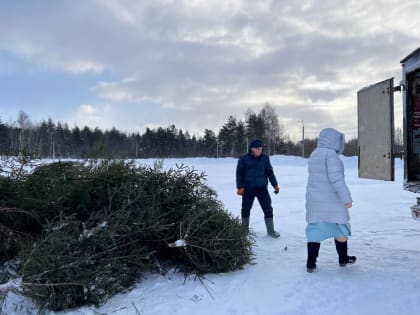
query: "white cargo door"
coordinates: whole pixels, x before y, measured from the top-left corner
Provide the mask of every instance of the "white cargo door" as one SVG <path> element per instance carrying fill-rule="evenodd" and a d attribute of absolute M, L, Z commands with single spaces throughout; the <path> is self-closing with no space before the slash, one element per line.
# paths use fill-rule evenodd
<path fill-rule="evenodd" d="M 373 179 L 377 179 L 393 181 L 394 177 L 393 138 L 394 123 L 393 110 L 394 105 L 393 96 L 393 78 L 392 78 L 361 89 L 358 92 L 357 97 L 358 107 L 358 132 L 359 154 L 359 177 Z"/>

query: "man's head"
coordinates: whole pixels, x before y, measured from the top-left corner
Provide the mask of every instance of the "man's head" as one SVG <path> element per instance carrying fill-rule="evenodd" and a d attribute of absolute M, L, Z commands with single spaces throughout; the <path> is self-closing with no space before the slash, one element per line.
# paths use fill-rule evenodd
<path fill-rule="evenodd" d="M 257 157 L 260 156 L 263 150 L 263 144 L 261 140 L 257 139 L 256 139 L 250 142 L 249 149 L 252 154 Z"/>

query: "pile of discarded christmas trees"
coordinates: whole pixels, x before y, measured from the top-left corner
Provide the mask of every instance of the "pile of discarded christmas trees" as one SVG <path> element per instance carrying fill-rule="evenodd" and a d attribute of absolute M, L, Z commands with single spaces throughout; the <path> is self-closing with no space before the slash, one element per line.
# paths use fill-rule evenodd
<path fill-rule="evenodd" d="M 26 167 L 16 166 L 0 169 L 0 263 L 13 262 L 15 276 L 20 279 L 18 293 L 31 298 L 41 309 L 58 310 L 85 305 L 99 305 L 118 292 L 128 289 L 141 279 L 143 273 L 152 271 L 159 272 L 174 268 L 186 273 L 204 274 L 232 271 L 240 268 L 252 260 L 252 238 L 242 226 L 239 219 L 230 214 L 217 199 L 216 192 L 206 185 L 205 175 L 183 165 L 165 171 L 160 163 L 152 167 L 138 165 L 132 161 L 105 160 L 101 161 L 69 161 L 43 164 L 25 171 Z"/>

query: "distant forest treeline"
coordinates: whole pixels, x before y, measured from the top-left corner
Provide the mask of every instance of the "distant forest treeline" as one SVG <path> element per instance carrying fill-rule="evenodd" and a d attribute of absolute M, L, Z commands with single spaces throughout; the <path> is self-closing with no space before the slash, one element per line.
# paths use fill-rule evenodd
<path fill-rule="evenodd" d="M 258 114 L 248 109 L 244 122 L 231 116 L 217 133 L 209 129 L 205 129 L 203 136 L 197 137 L 172 125 L 165 128 L 161 127 L 154 129 L 147 128 L 143 134 L 137 133 L 124 133 L 114 128 L 103 131 L 98 128 L 92 129 L 86 126 L 81 129 L 76 126 L 70 129 L 66 123 L 55 122 L 50 119 L 37 124 L 33 124 L 27 114 L 21 111 L 16 122 L 12 124 L 3 123 L 0 119 L 0 155 L 16 155 L 24 153 L 38 158 L 98 158 L 102 157 L 117 158 L 160 158 L 183 157 L 237 157 L 246 152 L 250 141 L 255 138 L 261 139 L 265 145 L 264 149 L 267 154 L 302 155 L 309 156 L 316 146 L 316 139 L 305 139 L 303 148 L 302 141 L 295 143 L 291 141 L 280 123 L 273 107 L 267 103 Z M 357 139 L 351 139 L 346 146 L 345 155 L 357 155 Z"/>

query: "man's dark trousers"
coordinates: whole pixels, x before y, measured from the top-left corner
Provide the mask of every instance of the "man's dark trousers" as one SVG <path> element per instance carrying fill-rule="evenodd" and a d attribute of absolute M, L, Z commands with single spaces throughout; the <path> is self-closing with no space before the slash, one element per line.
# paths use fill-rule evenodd
<path fill-rule="evenodd" d="M 244 194 L 242 197 L 242 206 L 241 213 L 242 217 L 247 218 L 250 216 L 250 211 L 252 207 L 255 197 L 257 198 L 262 209 L 264 213 L 265 218 L 273 218 L 273 209 L 271 205 L 271 199 L 267 187 L 259 187 L 257 188 L 245 188 Z"/>

